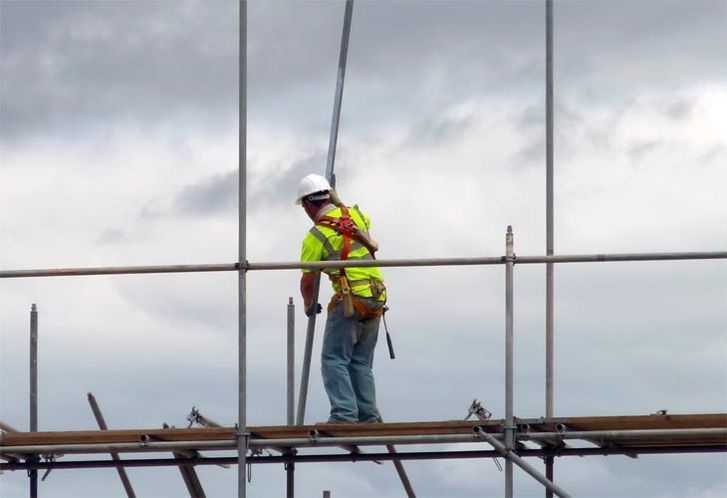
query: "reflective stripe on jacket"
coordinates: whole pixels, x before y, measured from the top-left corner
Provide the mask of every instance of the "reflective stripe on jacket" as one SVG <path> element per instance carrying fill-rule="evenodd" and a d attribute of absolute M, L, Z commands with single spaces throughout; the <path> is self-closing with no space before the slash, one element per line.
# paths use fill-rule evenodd
<path fill-rule="evenodd" d="M 301 255 L 301 262 L 325 261 L 340 260 L 345 238 L 332 228 L 318 225 L 311 228 L 303 241 Z M 345 271 L 349 281 L 353 283 L 351 290 L 353 294 L 362 297 L 372 297 L 372 292 L 368 280 L 372 278 L 384 282 L 379 267 L 368 267 L 364 268 L 348 267 Z M 368 249 L 356 240 L 352 238 L 350 251 L 348 256 L 348 260 L 369 260 L 373 259 Z M 371 224 L 370 220 L 356 205 L 349 209 L 349 215 L 359 229 L 368 232 Z M 338 292 L 339 288 L 338 279 L 339 269 L 327 269 L 323 271 L 328 274 L 333 286 L 334 292 Z M 326 215 L 338 219 L 342 214 L 341 209 L 337 207 L 324 213 Z M 385 292 L 379 299 L 385 300 Z M 315 271 L 303 269 L 305 273 Z"/>

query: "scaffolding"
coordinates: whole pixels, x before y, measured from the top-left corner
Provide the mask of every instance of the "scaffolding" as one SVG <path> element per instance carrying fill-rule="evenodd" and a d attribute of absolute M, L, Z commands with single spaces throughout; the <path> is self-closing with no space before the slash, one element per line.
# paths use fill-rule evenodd
<path fill-rule="evenodd" d="M 22 432 L 5 423 L 0 423 L 0 471 L 28 470 L 31 497 L 37 496 L 37 471 L 56 469 L 117 468 L 128 497 L 135 494 L 123 470 L 127 467 L 178 466 L 191 496 L 205 496 L 193 468 L 198 465 L 237 465 L 238 498 L 246 497 L 247 467 L 253 464 L 285 464 L 287 497 L 294 497 L 294 472 L 296 463 L 357 461 L 394 462 L 407 497 L 416 495 L 400 462 L 407 460 L 505 458 L 505 498 L 513 498 L 513 466 L 519 467 L 543 485 L 547 496 L 572 496 L 554 482 L 553 471 L 555 457 L 599 455 L 627 455 L 674 453 L 710 453 L 727 451 L 727 413 L 698 414 L 670 414 L 665 411 L 647 415 L 599 417 L 553 417 L 553 290 L 554 264 L 727 259 L 727 251 L 555 255 L 553 231 L 553 0 L 546 0 L 546 216 L 547 239 L 545 255 L 517 256 L 514 249 L 514 231 L 507 226 L 504 256 L 399 259 L 369 261 L 283 262 L 249 262 L 246 254 L 247 40 L 247 1 L 240 1 L 239 172 L 239 208 L 238 259 L 237 263 L 11 270 L 0 270 L 0 278 L 12 278 L 175 273 L 230 272 L 238 275 L 238 423 L 233 427 L 223 427 L 192 409 L 189 428 L 109 430 L 92 393 L 87 396 L 100 430 L 37 432 L 37 312 L 33 303 L 30 318 L 31 342 L 31 420 L 29 432 Z M 293 340 L 294 299 L 288 301 L 287 426 L 247 426 L 247 316 L 246 273 L 256 271 L 371 267 L 476 266 L 501 265 L 505 271 L 505 418 L 496 420 L 475 399 L 465 420 L 366 424 L 304 424 L 304 420 L 316 315 L 309 318 L 297 411 L 294 415 Z M 524 419 L 514 415 L 514 269 L 522 264 L 545 264 L 546 272 L 546 414 L 544 418 Z M 353 0 L 346 0 L 334 107 L 325 176 L 335 185 L 334 164 L 353 5 Z M 487 444 L 489 449 L 430 449 L 429 445 L 449 445 L 453 443 Z M 120 454 L 138 454 L 172 452 L 175 458 L 145 458 L 121 459 Z M 525 461 L 529 457 L 543 458 L 546 470 L 544 474 Z M 87 455 L 87 460 L 57 461 L 57 455 Z M 236 452 L 236 456 L 202 456 L 200 452 Z M 386 452 L 363 452 L 360 447 L 385 446 Z M 307 455 L 298 450 L 317 448 L 319 452 Z M 418 448 L 399 452 L 393 445 Z M 264 455 L 262 449 L 278 452 Z M 108 453 L 113 459 L 100 459 Z M 203 427 L 192 429 L 193 422 Z"/>

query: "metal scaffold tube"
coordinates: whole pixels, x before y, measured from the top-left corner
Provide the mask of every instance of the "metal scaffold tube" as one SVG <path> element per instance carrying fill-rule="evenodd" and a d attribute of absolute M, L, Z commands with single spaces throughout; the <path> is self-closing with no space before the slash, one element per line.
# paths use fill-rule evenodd
<path fill-rule="evenodd" d="M 294 391 L 295 385 L 295 306 L 293 301 L 293 297 L 289 297 L 287 308 L 287 337 L 286 360 L 286 424 L 290 426 L 294 425 L 295 421 L 294 417 L 295 413 Z"/>
<path fill-rule="evenodd" d="M 346 0 L 341 38 L 337 79 L 329 140 L 325 177 L 335 189 L 335 178 L 334 169 L 341 110 L 347 58 L 353 9 L 353 0 Z M 299 426 L 304 423 L 312 355 L 313 340 L 315 334 L 316 314 L 313 314 L 308 318 L 299 396 L 296 422 Z M 313 298 L 315 304 L 318 300 L 320 285 L 320 274 L 316 276 L 314 285 Z"/>
<path fill-rule="evenodd" d="M 554 254 L 554 84 L 553 61 L 553 0 L 546 0 L 546 233 L 546 255 L 550 256 Z M 554 417 L 554 264 L 550 261 L 546 266 L 546 358 L 545 387 L 546 393 L 545 408 L 546 418 Z M 552 482 L 554 475 L 554 457 L 545 457 L 546 477 Z M 552 491 L 547 489 L 545 498 L 552 498 Z"/>
<path fill-rule="evenodd" d="M 513 402 L 514 380 L 514 308 L 513 295 L 514 247 L 514 237 L 511 226 L 507 226 L 506 236 L 506 335 L 505 368 L 506 386 L 505 405 L 506 415 L 504 428 L 505 440 L 505 446 L 509 449 L 514 448 L 516 426 L 514 422 Z M 513 469 L 512 460 L 508 458 L 505 463 L 505 498 L 513 498 Z"/>
<path fill-rule="evenodd" d="M 296 424 L 301 426 L 304 422 L 310 373 L 310 367 L 312 360 L 313 339 L 315 331 L 316 319 L 316 315 L 314 314 L 307 319 L 306 336 L 304 348 L 303 364 L 301 374 L 300 387 L 296 417 Z M 314 288 L 314 302 L 316 302 L 318 297 L 320 284 L 320 275 L 315 279 Z"/>
<path fill-rule="evenodd" d="M 30 423 L 30 432 L 37 432 L 38 428 L 38 329 L 38 311 L 35 303 L 31 305 L 30 318 L 30 334 L 29 357 L 29 385 L 30 397 L 29 401 Z M 38 495 L 38 479 L 37 470 L 33 469 L 28 472 L 29 482 L 29 492 L 30 498 L 36 498 Z"/>
<path fill-rule="evenodd" d="M 287 387 L 286 391 L 286 422 L 288 426 L 294 425 L 295 407 L 294 403 L 295 371 L 295 306 L 293 302 L 293 297 L 289 297 L 287 308 L 287 368 L 286 383 Z M 292 460 L 285 463 L 286 479 L 286 498 L 294 498 L 294 488 L 295 464 Z M 294 454 L 292 447 L 287 453 Z"/>
<path fill-rule="evenodd" d="M 514 441 L 538 441 L 567 440 L 604 441 L 607 447 L 589 448 L 599 451 L 603 454 L 610 449 L 610 442 L 646 441 L 653 442 L 667 440 L 671 442 L 696 440 L 707 438 L 714 442 L 710 446 L 719 451 L 727 451 L 727 428 L 713 428 L 605 430 L 515 433 Z M 477 425 L 471 433 L 460 434 L 406 435 L 376 436 L 327 436 L 279 438 L 272 439 L 252 437 L 249 441 L 248 448 L 330 447 L 348 445 L 408 445 L 431 444 L 480 443 L 486 433 L 499 440 L 506 439 L 504 435 L 488 433 Z M 78 443 L 58 444 L 0 445 L 0 454 L 53 454 L 62 453 L 69 454 L 92 453 L 170 451 L 177 450 L 222 451 L 236 449 L 236 440 L 153 441 L 143 438 L 136 442 L 110 443 Z M 624 447 L 620 450 L 628 452 L 630 448 Z"/>
<path fill-rule="evenodd" d="M 502 456 L 497 450 L 463 450 L 449 451 L 423 451 L 399 453 L 395 455 L 387 453 L 347 454 L 314 454 L 289 456 L 283 455 L 261 456 L 251 456 L 247 462 L 251 464 L 278 464 L 290 461 L 298 463 L 324 463 L 374 461 L 386 461 L 394 459 L 418 461 L 440 459 L 446 460 L 492 458 Z M 617 447 L 603 448 L 564 448 L 557 451 L 557 456 L 591 456 L 646 454 L 683 454 L 724 452 L 723 448 L 701 448 L 685 447 L 680 446 L 660 447 L 646 446 L 626 449 Z M 36 469 L 59 469 L 111 468 L 120 464 L 109 460 L 77 461 L 56 461 L 36 462 L 30 465 Z M 124 467 L 152 467 L 179 466 L 179 460 L 167 458 L 142 458 L 122 460 Z M 237 457 L 199 457 L 186 461 L 192 465 L 208 465 L 227 466 L 237 463 Z M 553 450 L 541 449 L 519 450 L 520 457 L 541 458 L 553 454 Z M 30 467 L 27 463 L 0 463 L 0 470 L 24 470 Z"/>
<path fill-rule="evenodd" d="M 346 77 L 346 61 L 348 57 L 348 44 L 351 34 L 351 20 L 353 16 L 353 0 L 347 0 L 343 13 L 343 29 L 341 33 L 341 46 L 338 59 L 338 70 L 336 74 L 336 92 L 333 99 L 333 114 L 331 118 L 331 130 L 328 142 L 328 154 L 326 158 L 326 179 L 335 189 L 336 183 L 336 178 L 333 171 L 336 161 L 336 147 L 338 143 L 338 129 L 341 118 L 341 105 L 343 101 L 343 87 Z M 300 394 L 298 398 L 298 410 L 296 421 L 298 425 L 304 424 L 305 418 L 305 410 L 308 399 L 308 385 L 310 381 L 310 368 L 313 350 L 313 339 L 315 335 L 316 321 L 316 315 L 312 314 L 308 319 L 308 326 L 306 330 L 305 343 L 303 354 L 303 369 L 300 380 Z M 321 280 L 320 273 L 316 277 L 313 292 L 313 303 L 318 302 L 318 295 L 320 291 Z"/>
<path fill-rule="evenodd" d="M 246 458 L 249 436 L 247 432 L 246 413 L 247 388 L 246 383 L 246 351 L 247 347 L 246 326 L 247 311 L 246 306 L 246 271 L 244 267 L 246 260 L 246 190 L 247 171 L 246 167 L 247 133 L 247 0 L 239 0 L 239 84 L 238 161 L 239 166 L 238 177 L 239 205 L 238 222 L 238 261 L 239 265 L 238 280 L 238 427 L 237 434 L 238 470 L 237 474 L 238 488 L 238 498 L 246 498 Z"/>
<path fill-rule="evenodd" d="M 513 452 L 511 448 L 503 444 L 495 438 L 488 434 L 484 434 L 484 436 L 488 441 L 503 457 L 507 459 L 506 463 L 515 463 L 526 472 L 547 488 L 562 498 L 571 498 L 571 495 L 558 486 L 547 479 L 534 468 Z M 512 489 L 510 489 L 510 493 L 512 493 Z"/>
<path fill-rule="evenodd" d="M 506 264 L 504 256 L 490 257 L 415 258 L 368 261 L 364 260 L 303 262 L 298 261 L 284 262 L 265 262 L 253 263 L 245 261 L 238 263 L 202 265 L 169 265 L 51 269 L 9 270 L 0 270 L 0 278 L 18 278 L 134 274 L 179 273 L 223 271 L 241 271 L 286 270 L 305 269 L 320 270 L 328 268 L 363 267 L 420 267 L 498 265 Z M 513 261 L 517 264 L 573 263 L 694 260 L 727 259 L 727 251 L 710 251 L 706 252 L 629 253 L 537 256 L 516 256 Z"/>
<path fill-rule="evenodd" d="M 95 397 L 91 392 L 87 393 L 87 398 L 92 411 L 100 430 L 108 430 L 108 427 Z M 127 474 L 123 466 L 119 465 L 116 469 L 125 491 L 128 498 L 137 498 Z M 113 461 L 118 462 L 121 460 L 117 452 L 110 452 L 110 455 Z"/>

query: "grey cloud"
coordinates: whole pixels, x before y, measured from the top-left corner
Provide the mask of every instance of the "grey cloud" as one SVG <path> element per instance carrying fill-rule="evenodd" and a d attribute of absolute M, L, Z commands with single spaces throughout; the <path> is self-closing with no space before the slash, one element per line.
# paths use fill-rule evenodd
<path fill-rule="evenodd" d="M 260 190 L 252 194 L 251 201 L 256 205 L 263 205 L 276 202 L 288 203 L 292 201 L 296 194 L 298 185 L 301 179 L 308 174 L 313 173 L 324 175 L 326 166 L 327 151 L 319 150 L 301 156 L 275 174 L 271 174 L 264 181 L 260 182 Z"/>
<path fill-rule="evenodd" d="M 0 57 L 0 119 L 2 140 L 47 133 L 79 133 L 115 125 L 121 118 L 142 126 L 165 122 L 198 124 L 203 119 L 207 126 L 234 121 L 237 113 L 237 19 L 235 2 L 142 2 L 36 1 L 32 2 L 1 2 Z M 491 2 L 361 2 L 356 4 L 349 53 L 344 115 L 349 125 L 395 118 L 399 113 L 432 111 L 470 96 L 539 91 L 543 83 L 543 1 Z M 670 62 L 663 71 L 680 80 L 724 76 L 723 47 L 726 40 L 722 25 L 727 9 L 723 2 L 591 2 L 559 2 L 556 6 L 556 74 L 559 92 L 570 93 L 576 87 L 592 98 L 604 98 L 625 82 L 633 88 L 653 79 L 663 61 L 655 55 L 670 53 Z M 341 31 L 343 2 L 307 1 L 303 2 L 252 2 L 249 9 L 248 92 L 251 121 L 320 130 L 328 127 Z M 623 66 L 623 74 L 608 70 Z"/>
<path fill-rule="evenodd" d="M 167 203 L 160 199 L 150 200 L 139 212 L 140 218 L 145 219 L 168 216 L 215 216 L 236 213 L 238 200 L 238 170 L 232 170 L 225 173 L 209 176 L 183 188 L 173 195 L 171 201 Z M 261 181 L 256 183 L 261 187 L 257 190 L 248 192 L 248 203 L 251 210 L 261 207 L 268 206 L 272 203 L 284 203 L 294 199 L 298 183 L 303 176 L 310 173 L 325 174 L 326 155 L 322 150 L 299 158 L 290 164 L 284 164 L 269 174 Z M 112 231 L 104 234 L 104 241 L 117 235 Z"/>
<path fill-rule="evenodd" d="M 124 231 L 113 228 L 110 228 L 103 231 L 98 238 L 97 242 L 101 244 L 114 244 L 122 241 L 128 236 Z"/>
<path fill-rule="evenodd" d="M 690 117 L 693 111 L 694 107 L 694 103 L 685 99 L 679 99 L 674 102 L 667 107 L 664 112 L 671 120 L 678 121 Z"/>
<path fill-rule="evenodd" d="M 199 183 L 185 188 L 176 196 L 173 207 L 175 211 L 187 214 L 209 214 L 235 208 L 238 195 L 238 171 L 230 171 L 230 172 L 213 176 Z"/>
<path fill-rule="evenodd" d="M 438 114 L 430 114 L 414 122 L 409 131 L 409 140 L 418 146 L 437 146 L 450 141 L 454 140 L 466 133 L 468 129 L 472 127 L 475 121 L 475 116 L 469 115 L 454 117 Z"/>
<path fill-rule="evenodd" d="M 727 158 L 727 144 L 722 143 L 715 145 L 705 152 L 699 159 L 701 163 L 708 163 L 717 160 L 722 157 Z"/>
<path fill-rule="evenodd" d="M 511 162 L 517 167 L 521 167 L 531 165 L 536 163 L 541 164 L 545 157 L 545 117 L 544 100 L 541 104 L 534 104 L 524 107 L 520 113 L 516 115 L 513 122 L 514 128 L 520 132 L 523 136 L 523 144 L 519 151 L 511 158 Z"/>
<path fill-rule="evenodd" d="M 522 110 L 519 117 L 516 121 L 516 127 L 523 131 L 528 131 L 536 128 L 542 130 L 544 126 L 545 115 L 544 102 L 543 105 L 528 105 Z"/>
<path fill-rule="evenodd" d="M 537 138 L 525 143 L 525 144 L 516 155 L 510 161 L 518 167 L 533 165 L 537 164 L 541 165 L 545 159 L 545 154 L 546 150 L 544 137 Z"/>
<path fill-rule="evenodd" d="M 237 60 L 234 41 L 235 25 L 232 2 L 143 2 L 36 1 L 32 2 L 2 2 L 0 57 L 2 73 L 0 96 L 0 113 L 3 139 L 45 132 L 68 133 L 113 125 L 118 119 L 130 119 L 138 123 L 153 122 L 168 116 L 195 118 L 229 112 L 227 108 L 236 108 Z"/>
<path fill-rule="evenodd" d="M 186 186 L 175 194 L 170 204 L 166 205 L 158 199 L 152 200 L 143 207 L 139 214 L 142 219 L 148 219 L 163 216 L 186 215 L 206 216 L 219 214 L 227 211 L 231 213 L 235 212 L 238 196 L 238 172 L 234 170 L 226 173 L 210 176 L 194 184 Z"/>
<path fill-rule="evenodd" d="M 648 140 L 644 141 L 638 141 L 631 144 L 628 148 L 627 153 L 629 157 L 633 162 L 637 162 L 641 160 L 650 153 L 656 150 L 662 145 L 662 141 L 658 140 Z"/>

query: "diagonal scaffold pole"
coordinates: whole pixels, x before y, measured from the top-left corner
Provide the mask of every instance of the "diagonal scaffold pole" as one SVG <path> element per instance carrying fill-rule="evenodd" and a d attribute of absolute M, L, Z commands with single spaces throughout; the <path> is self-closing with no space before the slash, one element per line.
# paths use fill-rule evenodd
<path fill-rule="evenodd" d="M 104 431 L 108 430 L 108 427 L 95 397 L 91 392 L 87 392 L 87 398 L 92 411 L 100 430 Z M 128 498 L 136 498 L 136 496 L 130 481 L 124 467 L 120 464 L 116 469 L 125 491 Z M 111 451 L 110 455 L 113 461 L 118 462 L 121 460 L 118 452 Z"/>

